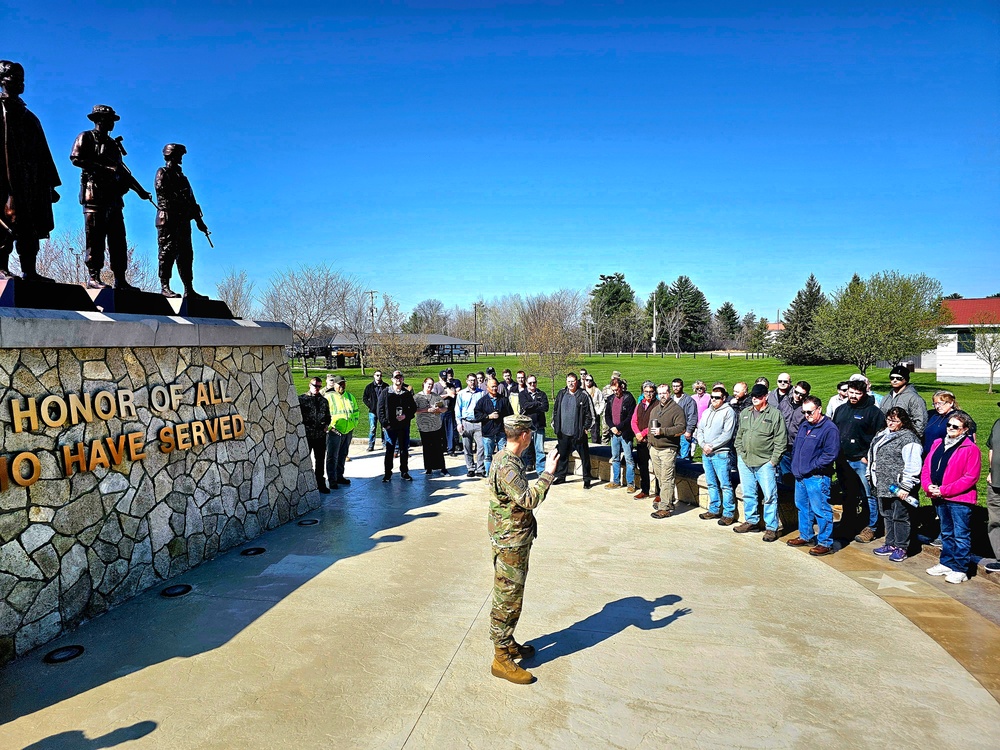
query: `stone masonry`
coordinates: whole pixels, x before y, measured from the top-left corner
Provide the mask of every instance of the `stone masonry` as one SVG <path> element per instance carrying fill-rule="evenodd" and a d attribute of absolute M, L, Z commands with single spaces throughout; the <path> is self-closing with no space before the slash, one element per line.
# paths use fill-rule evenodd
<path fill-rule="evenodd" d="M 0 455 L 8 460 L 7 488 L 0 493 L 0 665 L 141 592 L 320 505 L 297 401 L 283 346 L 277 345 L 83 348 L 0 348 Z M 132 391 L 136 418 L 129 416 L 50 427 L 40 422 L 37 430 L 13 430 L 11 400 L 41 399 L 51 394 L 93 394 L 120 390 Z M 62 448 L 137 432 L 143 433 L 145 456 L 132 461 L 127 454 L 115 465 L 67 473 Z M 244 435 L 163 453 L 161 427 L 239 414 L 245 423 Z M 37 456 L 41 465 L 39 480 L 23 487 L 10 476 L 12 458 L 25 450 Z M 154 387 L 173 385 L 182 398 L 176 409 L 155 409 L 150 400 Z M 198 384 L 212 383 L 218 392 L 220 380 L 232 402 L 195 405 Z"/>

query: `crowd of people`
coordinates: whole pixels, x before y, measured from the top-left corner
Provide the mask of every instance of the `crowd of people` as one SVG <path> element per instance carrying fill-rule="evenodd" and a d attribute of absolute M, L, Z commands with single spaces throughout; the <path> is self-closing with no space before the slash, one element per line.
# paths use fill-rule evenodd
<path fill-rule="evenodd" d="M 391 481 L 397 456 L 402 480 L 412 481 L 408 465 L 411 422 L 415 420 L 421 441 L 425 473 L 448 475 L 444 455 L 463 455 L 468 479 L 487 477 L 497 454 L 505 448 L 504 417 L 523 415 L 532 421 L 532 440 L 520 456 L 529 474 L 543 464 L 546 427 L 555 433 L 558 455 L 552 485 L 567 482 L 570 455 L 575 452 L 583 468 L 583 487 L 588 490 L 600 480 L 590 470 L 590 444 L 611 444 L 611 490 L 624 489 L 639 500 L 651 499 L 653 519 L 669 519 L 675 511 L 675 472 L 678 465 L 693 461 L 698 447 L 710 499 L 709 508 L 699 516 L 742 534 L 761 531 L 765 543 L 779 539 L 778 492 L 781 483 L 793 484 L 800 534 L 785 543 L 820 557 L 834 552 L 831 480 L 837 476 L 845 509 L 857 508 L 866 523 L 854 539 L 862 544 L 878 543 L 872 553 L 899 563 L 920 549 L 913 525 L 920 490 L 931 500 L 940 521 L 941 560 L 926 572 L 952 583 L 966 582 L 971 564 L 971 522 L 983 457 L 976 443 L 977 426 L 948 390 L 935 391 L 930 410 L 902 366 L 890 371 L 890 393 L 876 394 L 863 374 L 839 383 L 825 406 L 808 383 L 781 372 L 773 389 L 766 377 L 734 384 L 695 382 L 690 395 L 679 377 L 667 383 L 642 382 L 637 398 L 617 370 L 602 388 L 586 370 L 566 374 L 565 386 L 550 400 L 533 374 L 505 369 L 498 378 L 493 367 L 467 374 L 464 388 L 450 367 L 440 371 L 438 380 L 428 377 L 416 393 L 397 369 L 387 384 L 376 370 L 362 397 L 369 414 L 368 451 L 373 451 L 380 432 L 385 453 L 383 482 Z M 358 418 L 357 404 L 340 376 L 329 375 L 326 389 L 316 377 L 300 401 L 321 493 L 347 483 L 343 466 Z M 988 534 L 995 555 L 1000 559 L 1000 451 L 1000 418 L 988 436 Z M 739 519 L 735 488 L 742 486 L 745 514 Z M 1000 573 L 1000 562 L 989 562 L 986 570 Z"/>

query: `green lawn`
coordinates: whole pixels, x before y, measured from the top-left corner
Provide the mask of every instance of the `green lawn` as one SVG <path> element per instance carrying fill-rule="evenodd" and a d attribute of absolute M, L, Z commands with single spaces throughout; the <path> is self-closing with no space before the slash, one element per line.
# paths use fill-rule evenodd
<path fill-rule="evenodd" d="M 794 381 L 805 380 L 812 385 L 812 393 L 822 398 L 824 405 L 834 393 L 837 383 L 858 371 L 850 365 L 830 365 L 806 367 L 787 367 L 774 358 L 746 360 L 742 355 L 730 358 L 705 355 L 676 357 L 672 354 L 663 357 L 639 355 L 633 356 L 584 356 L 580 362 L 602 387 L 608 382 L 613 370 L 619 370 L 626 379 L 633 394 L 638 394 L 643 380 L 648 379 L 658 383 L 667 382 L 678 376 L 684 380 L 688 391 L 693 380 L 702 379 L 710 386 L 717 381 L 723 381 L 731 391 L 734 382 L 744 380 L 751 384 L 759 376 L 768 377 L 773 389 L 778 372 L 789 371 Z M 914 373 L 911 382 L 929 405 L 934 391 L 945 388 L 954 392 L 961 408 L 972 416 L 979 428 L 978 442 L 983 452 L 983 471 L 979 486 L 979 505 L 985 505 L 985 477 L 988 471 L 985 441 L 994 422 L 1000 415 L 1000 393 L 988 394 L 986 385 L 937 383 L 933 373 Z M 517 357 L 481 356 L 477 364 L 471 362 L 454 365 L 456 377 L 464 383 L 467 373 L 486 369 L 490 364 L 500 373 L 506 366 L 515 372 L 523 367 Z M 364 386 L 371 380 L 370 373 L 362 378 L 358 368 L 335 371 L 347 379 L 347 387 L 357 398 L 363 412 L 359 425 L 367 424 L 367 411 L 360 402 Z M 424 376 L 437 377 L 442 365 L 427 365 L 405 373 L 407 382 L 419 391 Z M 871 368 L 867 373 L 874 390 L 882 395 L 889 392 L 888 370 Z M 293 371 L 297 392 L 307 391 L 306 379 L 302 376 L 301 365 L 296 361 Z M 551 379 L 539 377 L 539 385 L 550 397 L 554 396 Z M 556 379 L 555 392 L 565 386 L 564 376 Z M 324 376 L 327 370 L 310 368 L 310 374 Z"/>

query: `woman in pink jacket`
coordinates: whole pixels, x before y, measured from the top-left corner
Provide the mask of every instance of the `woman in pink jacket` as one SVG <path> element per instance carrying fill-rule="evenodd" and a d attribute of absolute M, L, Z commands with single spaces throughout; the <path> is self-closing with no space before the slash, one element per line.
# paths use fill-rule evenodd
<path fill-rule="evenodd" d="M 940 563 L 926 570 L 929 575 L 944 576 L 947 582 L 958 584 L 968 580 L 967 573 L 970 561 L 971 544 L 970 521 L 977 500 L 976 487 L 981 471 L 982 452 L 968 435 L 972 420 L 966 413 L 955 410 L 948 417 L 945 437 L 934 441 L 924 460 L 921 482 L 928 496 L 932 499 L 940 518 L 942 547 Z"/>

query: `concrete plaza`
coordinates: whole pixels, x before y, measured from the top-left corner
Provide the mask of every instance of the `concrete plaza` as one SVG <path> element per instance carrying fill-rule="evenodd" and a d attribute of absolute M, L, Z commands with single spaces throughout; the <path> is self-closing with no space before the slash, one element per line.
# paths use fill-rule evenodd
<path fill-rule="evenodd" d="M 540 534 L 533 549 L 519 639 L 539 649 L 525 665 L 539 678 L 533 686 L 516 686 L 491 676 L 488 625 L 492 568 L 486 527 L 487 491 L 485 481 L 469 480 L 453 459 L 454 477 L 426 479 L 416 455 L 412 483 L 380 481 L 382 455 L 361 453 L 347 466 L 352 486 L 329 495 L 313 526 L 286 525 L 251 542 L 266 552 L 242 557 L 238 548 L 171 582 L 192 584 L 194 592 L 173 600 L 148 592 L 0 670 L 0 748 L 498 748 L 857 748 L 901 746 L 972 749 L 1000 748 L 1000 631 L 987 610 L 998 589 L 978 579 L 951 587 L 922 574 L 921 562 L 895 568 L 852 546 L 824 560 L 701 520 L 694 509 L 662 522 L 649 518 L 650 506 L 622 491 L 584 490 L 578 477 L 553 488 L 539 512 Z M 85 646 L 85 654 L 59 666 L 42 663 L 42 655 L 66 643 Z M 988 602 L 980 614 L 949 591 Z"/>

